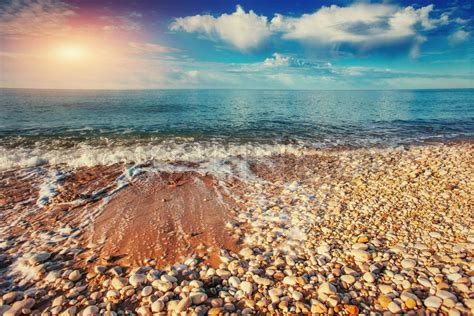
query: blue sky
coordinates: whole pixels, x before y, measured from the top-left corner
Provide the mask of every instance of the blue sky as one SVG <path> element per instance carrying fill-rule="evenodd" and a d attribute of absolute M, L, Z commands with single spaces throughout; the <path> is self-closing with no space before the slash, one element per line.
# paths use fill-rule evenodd
<path fill-rule="evenodd" d="M 418 88 L 474 88 L 473 69 L 474 55 L 472 41 L 474 9 L 469 1 L 185 1 L 103 1 L 13 0 L 0 3 L 0 53 L 2 74 L 0 85 L 4 87 L 137 89 L 144 88 L 266 88 L 305 89 L 395 89 Z"/>

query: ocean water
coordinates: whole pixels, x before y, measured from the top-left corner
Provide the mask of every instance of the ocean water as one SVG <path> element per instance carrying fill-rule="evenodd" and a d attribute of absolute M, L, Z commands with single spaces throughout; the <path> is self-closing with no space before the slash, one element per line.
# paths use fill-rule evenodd
<path fill-rule="evenodd" d="M 203 157 L 248 154 L 261 155 L 271 152 L 284 152 L 302 147 L 313 148 L 340 146 L 356 147 L 391 146 L 472 138 L 474 134 L 474 90 L 324 91 L 266 90 L 148 90 L 136 91 L 47 90 L 0 89 L 0 168 L 75 161 L 79 164 L 112 163 L 116 161 L 156 159 L 162 160 L 185 159 L 199 159 Z"/>

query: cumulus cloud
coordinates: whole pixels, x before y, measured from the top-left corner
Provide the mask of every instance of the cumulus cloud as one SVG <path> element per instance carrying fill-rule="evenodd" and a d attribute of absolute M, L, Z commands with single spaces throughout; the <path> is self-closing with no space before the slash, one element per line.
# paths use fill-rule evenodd
<path fill-rule="evenodd" d="M 403 8 L 393 5 L 385 4 L 356 3 L 350 6 L 341 7 L 334 5 L 327 7 L 323 7 L 314 13 L 310 14 L 304 14 L 299 17 L 288 17 L 277 14 L 271 21 L 272 29 L 283 33 L 283 38 L 296 40 L 313 44 L 351 44 L 368 48 L 384 45 L 405 40 L 414 39 L 420 42 L 419 30 L 432 30 L 442 20 L 429 18 L 433 8 L 433 4 L 417 9 L 410 6 Z M 442 19 L 446 21 L 446 14 Z"/>
<path fill-rule="evenodd" d="M 0 35 L 7 36 L 42 36 L 60 33 L 65 33 L 68 29 L 66 22 L 68 18 L 76 14 L 73 7 L 59 0 L 11 0 L 0 5 Z"/>
<path fill-rule="evenodd" d="M 133 52 L 138 53 L 156 53 L 160 54 L 173 53 L 180 52 L 181 50 L 175 48 L 163 46 L 158 44 L 151 43 L 131 42 L 130 41 L 129 46 Z"/>
<path fill-rule="evenodd" d="M 334 5 L 321 8 L 315 12 L 298 16 L 288 16 L 276 13 L 271 20 L 264 16 L 255 14 L 252 10 L 247 13 L 239 5 L 234 13 L 221 15 L 216 17 L 209 15 L 199 15 L 177 18 L 170 26 L 170 30 L 202 34 L 211 39 L 223 41 L 240 50 L 245 51 L 258 47 L 271 36 L 279 36 L 283 39 L 298 41 L 306 45 L 339 47 L 344 44 L 346 48 L 354 48 L 362 50 L 369 50 L 403 43 L 410 46 L 410 55 L 415 57 L 419 54 L 420 46 L 426 39 L 425 33 L 438 27 L 450 23 L 450 16 L 446 13 L 441 13 L 438 18 L 432 17 L 435 8 L 432 4 L 418 8 L 411 6 L 403 7 L 386 3 L 377 4 L 373 3 L 355 3 L 345 7 Z"/>
<path fill-rule="evenodd" d="M 204 35 L 213 40 L 220 40 L 242 51 L 248 51 L 259 47 L 271 34 L 267 17 L 258 15 L 251 10 L 247 13 L 241 6 L 237 6 L 235 12 L 231 14 L 223 14 L 216 17 L 209 15 L 198 15 L 178 18 L 170 25 L 170 29 L 174 31 L 183 31 L 191 33 L 199 33 Z"/>
<path fill-rule="evenodd" d="M 462 30 L 458 30 L 450 35 L 448 38 L 449 42 L 453 45 L 461 44 L 462 43 L 470 39 L 470 32 Z"/>

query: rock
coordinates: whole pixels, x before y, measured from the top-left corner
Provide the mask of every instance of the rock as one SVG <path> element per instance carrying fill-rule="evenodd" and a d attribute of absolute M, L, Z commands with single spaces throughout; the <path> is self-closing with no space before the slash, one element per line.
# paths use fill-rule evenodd
<path fill-rule="evenodd" d="M 360 249 L 352 249 L 350 253 L 354 258 L 357 261 L 362 262 L 366 262 L 370 260 L 371 259 L 371 255 L 367 251 Z"/>
<path fill-rule="evenodd" d="M 253 250 L 249 248 L 243 248 L 239 253 L 242 257 L 246 258 L 250 258 L 249 257 L 253 256 Z"/>
<path fill-rule="evenodd" d="M 14 291 L 6 293 L 2 296 L 3 302 L 3 304 L 9 304 L 15 301 L 17 297 L 18 293 Z"/>
<path fill-rule="evenodd" d="M 114 300 L 118 298 L 120 298 L 120 293 L 116 290 L 110 290 L 106 292 L 106 297 L 110 300 Z"/>
<path fill-rule="evenodd" d="M 41 252 L 31 256 L 28 260 L 29 264 L 34 265 L 41 263 L 42 263 L 50 258 L 52 254 L 49 252 Z"/>
<path fill-rule="evenodd" d="M 370 283 L 374 283 L 376 279 L 374 274 L 370 272 L 366 272 L 365 274 L 364 272 L 363 278 L 366 282 Z"/>
<path fill-rule="evenodd" d="M 65 301 L 65 297 L 62 295 L 61 295 L 57 297 L 53 300 L 51 305 L 52 307 L 61 306 L 63 305 Z"/>
<path fill-rule="evenodd" d="M 192 303 L 190 298 L 188 297 L 184 297 L 186 298 L 181 299 L 177 305 L 176 306 L 174 310 L 176 313 L 180 313 L 186 311 Z"/>
<path fill-rule="evenodd" d="M 111 284 L 116 290 L 120 290 L 121 289 L 127 285 L 127 280 L 124 278 L 120 277 L 116 277 L 112 279 Z"/>
<path fill-rule="evenodd" d="M 65 310 L 66 311 L 61 312 L 60 316 L 75 316 L 77 312 L 77 307 L 73 306 Z"/>
<path fill-rule="evenodd" d="M 437 310 L 441 307 L 442 303 L 442 299 L 436 296 L 430 296 L 424 300 L 424 305 L 429 308 L 436 310 Z"/>
<path fill-rule="evenodd" d="M 393 290 L 392 286 L 385 284 L 380 284 L 378 287 L 381 293 L 384 294 L 388 294 L 393 292 Z"/>
<path fill-rule="evenodd" d="M 176 283 L 178 280 L 174 277 L 170 275 L 166 274 L 164 274 L 159 278 L 163 281 L 169 282 L 172 283 Z"/>
<path fill-rule="evenodd" d="M 151 308 L 152 312 L 157 313 L 158 313 L 164 310 L 165 306 L 165 303 L 160 299 L 158 299 L 151 304 Z"/>
<path fill-rule="evenodd" d="M 104 274 L 107 269 L 107 267 L 102 265 L 99 265 L 94 267 L 94 271 L 95 273 L 101 275 L 99 274 Z"/>
<path fill-rule="evenodd" d="M 206 293 L 198 292 L 192 292 L 190 295 L 191 301 L 193 305 L 198 305 L 202 304 L 207 301 L 208 297 Z"/>
<path fill-rule="evenodd" d="M 267 286 L 269 286 L 273 284 L 273 280 L 272 282 L 270 279 L 257 276 L 254 276 L 253 278 L 255 282 L 256 283 L 260 285 Z"/>
<path fill-rule="evenodd" d="M 99 309 L 98 307 L 94 305 L 91 305 L 87 307 L 82 311 L 82 316 L 94 316 L 99 314 Z"/>
<path fill-rule="evenodd" d="M 146 286 L 142 289 L 141 294 L 141 296 L 144 297 L 146 297 L 152 294 L 153 290 L 154 289 L 150 286 Z"/>
<path fill-rule="evenodd" d="M 401 266 L 405 269 L 411 269 L 415 267 L 416 265 L 416 261 L 412 259 L 403 259 L 401 262 Z"/>
<path fill-rule="evenodd" d="M 416 300 L 415 300 L 412 298 L 408 298 L 405 302 L 406 307 L 409 309 L 415 309 L 417 306 Z"/>
<path fill-rule="evenodd" d="M 35 305 L 36 301 L 32 298 L 26 298 L 24 299 L 16 302 L 12 305 L 8 311 L 4 313 L 4 316 L 14 316 L 21 315 L 23 310 L 29 310 Z"/>
<path fill-rule="evenodd" d="M 142 306 L 137 309 L 137 314 L 143 316 L 151 316 L 151 312 L 149 307 L 147 306 Z"/>
<path fill-rule="evenodd" d="M 74 282 L 75 282 L 82 278 L 80 277 L 82 276 L 80 271 L 79 270 L 75 270 L 73 271 L 69 274 L 68 279 Z"/>
<path fill-rule="evenodd" d="M 326 283 L 321 284 L 319 288 L 318 289 L 318 293 L 320 293 L 328 295 L 337 294 L 337 290 L 335 286 L 328 282 L 324 282 Z"/>
<path fill-rule="evenodd" d="M 316 248 L 317 253 L 321 255 L 328 254 L 331 249 L 331 247 L 329 245 L 325 244 L 323 245 L 322 245 Z"/>
<path fill-rule="evenodd" d="M 244 292 L 244 294 L 248 296 L 252 294 L 253 292 L 253 287 L 252 283 L 251 283 L 247 281 L 242 281 L 240 285 L 240 289 Z"/>
<path fill-rule="evenodd" d="M 354 276 L 350 275 L 342 275 L 340 278 L 342 281 L 348 284 L 353 284 L 356 280 Z"/>
<path fill-rule="evenodd" d="M 292 286 L 297 284 L 296 277 L 292 276 L 286 276 L 283 280 L 282 282 L 287 285 L 288 285 Z"/>
<path fill-rule="evenodd" d="M 229 285 L 235 288 L 238 288 L 241 281 L 240 280 L 240 279 L 234 276 L 231 276 L 228 280 Z"/>
<path fill-rule="evenodd" d="M 393 302 L 389 303 L 388 308 L 389 311 L 395 314 L 397 314 L 401 312 L 401 307 L 396 303 L 392 301 Z"/>
<path fill-rule="evenodd" d="M 230 271 L 223 269 L 217 269 L 216 272 L 217 275 L 223 279 L 227 279 L 232 275 Z"/>
<path fill-rule="evenodd" d="M 304 297 L 304 296 L 301 292 L 297 291 L 293 291 L 292 294 L 292 298 L 296 301 L 301 301 Z"/>
<path fill-rule="evenodd" d="M 146 280 L 146 276 L 144 274 L 140 274 L 136 273 L 138 274 L 134 274 L 129 277 L 129 283 L 135 288 L 137 288 L 141 286 Z"/>
<path fill-rule="evenodd" d="M 378 299 L 379 304 L 385 309 L 388 309 L 388 307 L 392 302 L 391 298 L 385 295 L 381 295 Z"/>

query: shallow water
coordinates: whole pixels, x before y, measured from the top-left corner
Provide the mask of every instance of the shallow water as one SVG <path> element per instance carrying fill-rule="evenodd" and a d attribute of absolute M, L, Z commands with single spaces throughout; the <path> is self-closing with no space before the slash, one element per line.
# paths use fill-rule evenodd
<path fill-rule="evenodd" d="M 474 90 L 329 91 L 259 90 L 153 90 L 131 91 L 53 90 L 32 90 L 0 89 L 0 143 L 3 153 L 0 158 L 3 167 L 13 166 L 15 161 L 32 160 L 21 165 L 51 161 L 51 151 L 60 156 L 63 149 L 68 155 L 77 151 L 112 150 L 108 155 L 118 155 L 121 161 L 124 157 L 147 156 L 170 159 L 216 152 L 224 154 L 229 151 L 255 151 L 262 143 L 279 148 L 287 146 L 327 147 L 338 146 L 390 146 L 431 141 L 443 141 L 455 139 L 471 139 L 474 135 Z"/>

